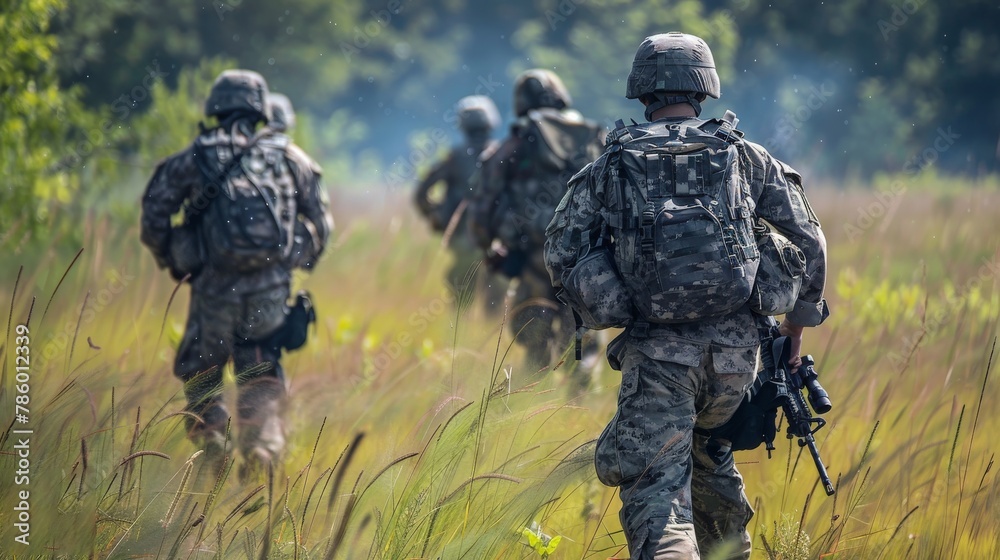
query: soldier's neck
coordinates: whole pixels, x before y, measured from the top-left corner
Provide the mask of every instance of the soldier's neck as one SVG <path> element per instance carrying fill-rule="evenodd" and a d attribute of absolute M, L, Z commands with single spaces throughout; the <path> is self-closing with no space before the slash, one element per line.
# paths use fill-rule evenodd
<path fill-rule="evenodd" d="M 689 117 L 695 117 L 697 116 L 693 107 L 687 103 L 679 103 L 668 105 L 656 111 L 652 114 L 653 120 L 658 120 L 664 118 Z"/>
<path fill-rule="evenodd" d="M 469 146 L 473 147 L 480 148 L 486 145 L 490 138 L 489 133 L 481 132 L 476 132 L 472 133 L 466 134 L 466 141 Z"/>

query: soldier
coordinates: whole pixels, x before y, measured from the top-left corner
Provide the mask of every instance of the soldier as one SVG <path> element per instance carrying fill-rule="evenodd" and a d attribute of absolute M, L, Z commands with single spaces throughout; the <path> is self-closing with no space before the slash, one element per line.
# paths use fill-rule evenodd
<path fill-rule="evenodd" d="M 495 149 L 496 142 L 490 138 L 492 131 L 500 125 L 500 115 L 491 99 L 485 96 L 476 95 L 462 98 L 455 106 L 459 126 L 464 136 L 464 142 L 452 148 L 444 159 L 434 165 L 416 187 L 414 198 L 418 210 L 426 217 L 434 231 L 443 233 L 442 243 L 452 250 L 454 261 L 447 277 L 456 302 L 460 307 L 471 298 L 473 286 L 484 295 L 487 312 L 494 313 L 500 309 L 505 295 L 506 282 L 483 267 L 477 271 L 482 256 L 475 246 L 469 232 L 467 205 L 471 193 L 470 179 L 478 167 L 481 154 Z M 444 193 L 437 202 L 431 199 L 431 189 L 439 183 L 444 183 Z"/>
<path fill-rule="evenodd" d="M 558 301 L 547 275 L 542 257 L 545 227 L 551 219 L 556 205 L 563 195 L 569 178 L 602 152 L 603 129 L 571 108 L 572 99 L 559 77 L 549 70 L 534 69 L 519 74 L 514 85 L 514 102 L 517 118 L 509 135 L 493 153 L 485 154 L 470 206 L 473 233 L 478 245 L 487 252 L 488 262 L 507 276 L 518 279 L 512 304 L 510 327 L 526 350 L 527 367 L 532 373 L 551 363 L 553 352 L 562 352 L 567 348 L 575 326 L 571 310 Z M 587 358 L 579 367 L 575 380 L 581 390 L 587 386 L 590 367 L 595 361 L 595 347 L 587 344 Z"/>
<path fill-rule="evenodd" d="M 274 131 L 281 133 L 290 134 L 296 126 L 296 118 L 293 107 L 289 98 L 283 94 L 271 91 L 268 96 L 268 103 L 271 113 L 271 118 L 267 125 Z"/>
<path fill-rule="evenodd" d="M 285 135 L 259 125 L 270 120 L 267 84 L 259 73 L 243 70 L 226 70 L 216 79 L 206 103 L 206 116 L 217 118 L 217 126 L 202 130 L 191 146 L 159 163 L 142 198 L 142 239 L 161 268 L 168 268 L 174 278 L 192 284 L 188 323 L 174 363 L 174 374 L 183 381 L 187 404 L 189 437 L 206 450 L 210 465 L 218 466 L 225 455 L 226 431 L 230 415 L 222 399 L 223 366 L 233 358 L 238 388 L 238 443 L 246 461 L 242 473 L 277 460 L 285 446 L 282 413 L 285 391 L 284 373 L 279 362 L 282 348 L 295 348 L 305 340 L 291 340 L 304 333 L 302 306 L 288 307 L 291 271 L 295 268 L 311 269 L 322 252 L 333 225 L 317 165 Z M 172 216 L 183 208 L 184 224 L 172 228 Z"/>
<path fill-rule="evenodd" d="M 730 450 L 708 453 L 706 432 L 730 419 L 758 368 L 758 314 L 787 313 L 779 329 L 793 339 L 791 366 L 798 367 L 803 327 L 820 325 L 829 313 L 823 298 L 826 274 L 826 239 L 803 191 L 799 174 L 756 144 L 743 140 L 731 111 L 724 119 L 698 120 L 703 100 L 721 95 L 711 50 L 702 39 L 678 32 L 647 37 L 636 52 L 625 97 L 643 102 L 648 123 L 618 127 L 609 135 L 607 152 L 574 177 L 547 231 L 545 258 L 554 285 L 562 287 L 592 327 L 626 326 L 625 332 L 609 345 L 609 360 L 622 374 L 617 413 L 597 441 L 595 464 L 602 483 L 620 487 L 620 517 L 632 559 L 705 558 L 729 545 L 730 558 L 749 558 L 751 547 L 746 527 L 753 513 Z M 759 280 L 773 263 L 763 258 L 763 224 L 764 220 L 804 253 L 799 289 L 778 281 L 773 289 Z M 764 305 L 780 295 L 785 303 Z"/>

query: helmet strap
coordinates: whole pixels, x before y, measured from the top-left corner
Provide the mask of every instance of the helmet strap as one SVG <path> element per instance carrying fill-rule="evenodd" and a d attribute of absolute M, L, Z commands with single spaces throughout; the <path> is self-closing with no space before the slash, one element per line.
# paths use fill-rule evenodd
<path fill-rule="evenodd" d="M 218 126 L 229 129 L 236 123 L 248 123 L 249 128 L 252 130 L 256 123 L 265 120 L 262 114 L 256 112 L 243 110 L 236 110 L 223 115 L 218 116 Z"/>
<path fill-rule="evenodd" d="M 645 109 L 645 118 L 651 122 L 654 120 L 652 116 L 655 112 L 669 105 L 684 103 L 688 103 L 693 107 L 696 116 L 700 116 L 702 110 L 701 105 L 697 98 L 697 94 L 692 92 L 688 92 L 683 95 L 668 95 L 663 92 L 651 92 L 651 94 L 655 99 L 647 105 Z"/>

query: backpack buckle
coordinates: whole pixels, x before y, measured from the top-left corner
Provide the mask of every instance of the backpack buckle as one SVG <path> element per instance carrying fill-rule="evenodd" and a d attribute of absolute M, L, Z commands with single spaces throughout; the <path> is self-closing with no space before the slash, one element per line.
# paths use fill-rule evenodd
<path fill-rule="evenodd" d="M 641 320 L 635 320 L 630 325 L 628 331 L 630 336 L 637 338 L 647 338 L 649 335 L 649 328 L 650 326 L 648 322 Z"/>

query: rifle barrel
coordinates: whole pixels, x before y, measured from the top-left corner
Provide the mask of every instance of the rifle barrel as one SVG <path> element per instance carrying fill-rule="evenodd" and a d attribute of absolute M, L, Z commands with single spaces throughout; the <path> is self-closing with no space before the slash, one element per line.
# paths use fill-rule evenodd
<path fill-rule="evenodd" d="M 824 464 L 821 458 L 820 458 L 818 450 L 815 444 L 815 439 L 810 435 L 805 441 L 815 464 L 825 491 L 828 496 L 835 494 L 835 489 Z"/>
<path fill-rule="evenodd" d="M 799 443 L 808 447 L 824 487 L 825 492 L 829 496 L 834 494 L 835 490 L 826 468 L 819 454 L 811 428 L 811 418 L 801 391 L 793 388 L 789 393 L 789 398 L 786 404 L 786 416 L 790 416 L 789 423 L 790 438 L 792 433 L 800 438 Z"/>

